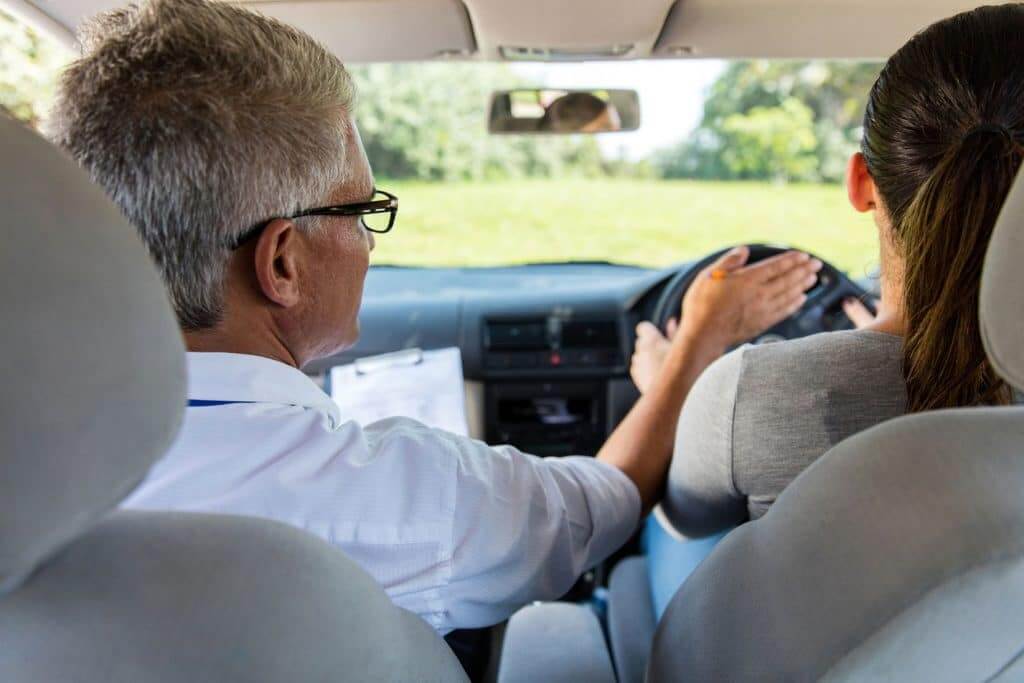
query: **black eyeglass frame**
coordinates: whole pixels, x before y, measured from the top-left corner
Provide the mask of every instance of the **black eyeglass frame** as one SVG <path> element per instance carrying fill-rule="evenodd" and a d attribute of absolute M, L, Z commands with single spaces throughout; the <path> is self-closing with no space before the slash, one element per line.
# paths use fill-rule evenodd
<path fill-rule="evenodd" d="M 279 217 L 287 219 L 293 219 L 311 216 L 359 216 L 363 228 L 370 232 L 381 234 L 389 232 L 395 224 L 398 207 L 398 200 L 397 196 L 386 191 L 375 188 L 373 196 L 384 195 L 385 199 L 371 199 L 370 201 L 320 207 L 304 210 L 292 215 Z M 277 216 L 253 226 L 233 241 L 230 246 L 231 250 L 236 250 L 244 244 L 259 235 Z M 368 215 L 382 214 L 390 213 L 388 224 L 384 229 L 370 227 L 362 217 Z"/>

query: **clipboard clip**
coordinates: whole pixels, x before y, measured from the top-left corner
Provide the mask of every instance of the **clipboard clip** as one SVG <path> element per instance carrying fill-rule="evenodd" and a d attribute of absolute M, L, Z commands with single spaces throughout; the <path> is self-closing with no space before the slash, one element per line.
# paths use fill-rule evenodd
<path fill-rule="evenodd" d="M 422 348 L 413 348 L 400 351 L 361 358 L 354 360 L 354 370 L 356 375 L 366 375 L 385 370 L 401 367 L 420 365 L 424 359 Z"/>

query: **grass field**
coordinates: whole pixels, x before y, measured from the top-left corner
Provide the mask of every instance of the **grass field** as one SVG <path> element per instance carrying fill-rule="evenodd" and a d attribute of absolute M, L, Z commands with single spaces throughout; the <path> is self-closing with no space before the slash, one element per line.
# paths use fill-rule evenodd
<path fill-rule="evenodd" d="M 379 182 L 380 186 L 400 196 L 400 211 L 394 232 L 379 237 L 373 259 L 378 264 L 478 266 L 573 260 L 600 260 L 656 266 L 667 265 L 700 256 L 722 246 L 746 242 L 783 243 L 814 252 L 855 276 L 861 276 L 877 262 L 877 234 L 869 217 L 855 213 L 848 205 L 843 187 L 832 185 L 776 185 L 765 183 L 724 183 L 689 181 L 595 180 L 569 179 L 457 183 Z"/>

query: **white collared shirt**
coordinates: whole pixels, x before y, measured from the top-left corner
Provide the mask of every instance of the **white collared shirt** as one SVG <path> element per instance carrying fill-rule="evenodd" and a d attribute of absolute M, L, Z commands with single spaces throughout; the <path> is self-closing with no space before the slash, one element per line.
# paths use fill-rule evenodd
<path fill-rule="evenodd" d="M 529 601 L 559 598 L 582 572 L 604 559 L 627 540 L 639 521 L 640 501 L 636 486 L 619 470 L 589 457 L 541 458 L 430 428 L 406 418 L 391 418 L 364 426 L 346 420 L 333 400 L 300 370 L 264 357 L 221 353 L 189 353 L 189 400 L 226 403 L 187 408 L 184 424 L 176 443 L 123 505 L 131 508 L 185 510 L 258 516 L 278 520 L 312 532 L 334 544 L 376 578 L 396 604 L 419 615 L 439 632 L 497 624 Z"/>

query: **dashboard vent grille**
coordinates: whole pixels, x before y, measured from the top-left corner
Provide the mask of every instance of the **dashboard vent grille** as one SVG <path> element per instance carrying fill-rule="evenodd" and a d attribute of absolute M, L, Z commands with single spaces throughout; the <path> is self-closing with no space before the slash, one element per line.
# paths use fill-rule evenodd
<path fill-rule="evenodd" d="M 562 325 L 561 338 L 561 347 L 569 349 L 576 348 L 605 349 L 612 348 L 617 349 L 619 345 L 618 324 L 614 321 L 567 321 Z"/>
<path fill-rule="evenodd" d="M 545 319 L 538 320 L 489 322 L 486 327 L 485 345 L 488 350 L 545 350 L 550 348 L 551 344 L 548 334 L 548 327 Z"/>

